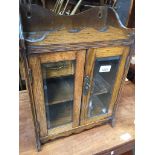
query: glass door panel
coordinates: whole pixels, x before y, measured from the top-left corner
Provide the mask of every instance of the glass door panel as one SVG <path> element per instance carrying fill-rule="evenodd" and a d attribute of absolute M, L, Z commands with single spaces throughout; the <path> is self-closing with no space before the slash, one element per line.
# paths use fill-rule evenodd
<path fill-rule="evenodd" d="M 62 125 L 65 125 L 72 122 L 73 120 L 73 103 L 74 85 L 75 65 L 75 60 L 73 61 L 65 61 L 46 63 L 42 64 L 42 72 L 43 82 L 44 96 L 45 104 L 46 116 L 48 130 Z"/>
<path fill-rule="evenodd" d="M 107 114 L 110 102 L 112 95 L 113 88 L 115 81 L 118 69 L 118 67 L 120 62 L 121 56 L 113 56 L 115 57 L 98 58 L 96 59 L 94 68 L 93 79 L 93 83 L 90 96 L 88 110 L 88 117 L 93 117 L 95 116 Z"/>

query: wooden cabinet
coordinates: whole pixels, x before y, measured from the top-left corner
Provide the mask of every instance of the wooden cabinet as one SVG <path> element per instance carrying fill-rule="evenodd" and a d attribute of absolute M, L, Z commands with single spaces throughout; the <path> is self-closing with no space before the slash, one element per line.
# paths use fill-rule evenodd
<path fill-rule="evenodd" d="M 111 47 L 97 48 L 85 50 L 71 51 L 48 53 L 33 55 L 29 57 L 29 63 L 32 70 L 32 74 L 33 82 L 32 86 L 38 122 L 39 122 L 40 130 L 41 141 L 45 141 L 76 132 L 92 126 L 101 122 L 107 121 L 111 121 L 113 118 L 113 114 L 114 106 L 116 102 L 118 94 L 125 70 L 127 57 L 129 56 L 129 52 L 130 48 L 127 46 L 120 46 L 116 47 Z"/>
<path fill-rule="evenodd" d="M 27 84 L 30 96 L 35 127 L 38 138 L 37 142 L 44 143 L 52 139 L 80 132 L 86 129 L 88 129 L 105 122 L 111 122 L 114 126 L 114 116 L 118 101 L 119 96 L 123 82 L 126 76 L 129 65 L 129 60 L 130 60 L 134 45 L 134 34 L 132 30 L 122 27 L 117 16 L 114 16 L 117 20 L 111 24 L 109 23 L 108 29 L 103 33 L 92 28 L 87 28 L 77 33 L 70 33 L 65 30 L 63 30 L 48 34 L 45 39 L 39 42 L 27 44 L 28 60 L 27 67 L 25 64 L 27 79 Z"/>

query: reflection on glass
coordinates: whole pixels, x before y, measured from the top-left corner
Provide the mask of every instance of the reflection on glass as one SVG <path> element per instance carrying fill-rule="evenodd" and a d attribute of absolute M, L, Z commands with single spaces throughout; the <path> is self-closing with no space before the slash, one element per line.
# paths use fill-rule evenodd
<path fill-rule="evenodd" d="M 74 70 L 75 62 L 73 61 L 60 61 L 62 62 L 58 62 L 42 64 L 42 69 L 44 93 L 46 112 L 46 114 L 48 129 L 54 128 L 72 122 L 73 102 L 74 79 Z"/>
<path fill-rule="evenodd" d="M 93 87 L 91 91 L 91 96 L 89 102 L 88 117 L 93 117 L 99 115 L 103 115 L 109 112 L 108 111 L 108 110 L 114 84 L 118 68 L 119 63 L 120 61 L 120 57 L 118 56 L 114 57 L 110 57 L 97 59 L 95 63 L 94 70 L 93 83 Z"/>

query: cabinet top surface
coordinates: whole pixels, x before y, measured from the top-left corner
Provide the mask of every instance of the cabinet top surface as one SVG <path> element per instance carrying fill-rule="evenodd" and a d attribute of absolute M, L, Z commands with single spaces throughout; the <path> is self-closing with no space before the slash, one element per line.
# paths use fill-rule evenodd
<path fill-rule="evenodd" d="M 50 33 L 46 36 L 44 40 L 38 42 L 32 43 L 28 43 L 28 46 L 45 46 L 59 44 L 59 45 L 68 44 L 88 43 L 99 42 L 109 41 L 110 42 L 116 40 L 125 40 L 129 39 L 130 35 L 128 32 L 123 29 L 118 28 L 110 26 L 109 26 L 107 30 L 108 31 L 102 32 L 98 31 L 92 28 L 90 28 L 84 29 L 77 33 L 70 33 L 65 30 L 62 30 Z"/>

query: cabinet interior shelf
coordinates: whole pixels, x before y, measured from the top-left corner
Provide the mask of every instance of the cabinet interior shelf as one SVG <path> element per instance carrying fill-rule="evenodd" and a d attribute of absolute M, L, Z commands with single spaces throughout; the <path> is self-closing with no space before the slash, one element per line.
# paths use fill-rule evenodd
<path fill-rule="evenodd" d="M 47 103 L 48 103 L 47 105 L 57 104 L 59 103 L 63 103 L 68 101 L 72 101 L 73 99 L 73 94 L 74 76 L 69 76 L 65 77 L 59 78 L 54 78 L 47 80 L 47 85 L 46 83 L 47 89 L 47 93 L 48 99 Z"/>
<path fill-rule="evenodd" d="M 46 84 L 47 88 L 47 92 L 48 100 L 46 105 L 50 105 L 54 104 L 63 103 L 69 101 L 73 101 L 74 83 L 74 76 L 68 76 L 66 77 L 56 78 L 48 79 Z M 93 95 L 98 95 L 102 94 L 107 93 L 110 91 L 110 85 L 103 79 L 101 75 L 97 74 L 94 79 L 94 84 Z"/>

